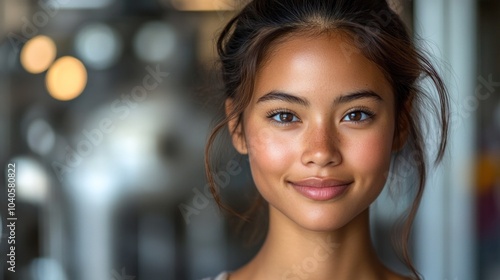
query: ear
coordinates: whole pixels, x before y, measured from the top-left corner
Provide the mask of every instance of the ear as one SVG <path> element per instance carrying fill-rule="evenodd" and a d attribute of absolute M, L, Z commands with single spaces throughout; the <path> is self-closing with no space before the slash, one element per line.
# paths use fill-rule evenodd
<path fill-rule="evenodd" d="M 237 151 L 241 154 L 248 154 L 247 145 L 241 121 L 238 120 L 238 115 L 230 119 L 228 123 L 228 127 L 232 140 L 233 145 Z M 230 115 L 234 108 L 233 98 L 227 98 L 225 102 L 225 111 L 226 117 L 230 117 Z"/>

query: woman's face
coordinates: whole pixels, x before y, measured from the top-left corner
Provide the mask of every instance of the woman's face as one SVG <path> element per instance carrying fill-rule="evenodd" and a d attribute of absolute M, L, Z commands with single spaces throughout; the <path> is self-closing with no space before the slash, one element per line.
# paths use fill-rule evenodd
<path fill-rule="evenodd" d="M 377 66 L 365 57 L 349 43 L 348 37 L 337 34 L 327 34 L 314 37 L 295 36 L 273 47 L 266 61 L 259 69 L 255 82 L 255 89 L 250 104 L 243 113 L 243 134 L 233 134 L 233 142 L 240 153 L 248 153 L 253 179 L 259 191 L 268 202 L 271 210 L 280 216 L 310 230 L 334 230 L 342 227 L 367 208 L 376 198 L 384 186 L 389 169 L 395 128 L 394 98 L 391 86 Z"/>

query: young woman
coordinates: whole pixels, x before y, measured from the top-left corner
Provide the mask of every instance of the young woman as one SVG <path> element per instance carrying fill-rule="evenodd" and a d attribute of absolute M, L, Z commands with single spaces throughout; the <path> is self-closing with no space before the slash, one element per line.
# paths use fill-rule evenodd
<path fill-rule="evenodd" d="M 439 162 L 445 150 L 448 124 L 448 101 L 445 86 L 432 65 L 415 46 L 402 21 L 383 0 L 253 0 L 224 28 L 217 43 L 225 92 L 225 117 L 215 127 L 209 138 L 206 151 L 207 176 L 215 199 L 222 208 L 234 212 L 223 203 L 213 176 L 214 170 L 212 160 L 214 140 L 227 127 L 234 147 L 240 154 L 248 156 L 252 177 L 268 211 L 269 219 L 268 229 L 262 248 L 250 262 L 235 271 L 220 274 L 216 279 L 244 280 L 249 279 L 403 279 L 420 278 L 410 259 L 407 246 L 411 226 L 421 199 L 426 175 L 426 151 L 429 147 L 422 134 L 422 118 L 431 116 L 429 110 L 437 107 L 436 119 L 441 129 L 436 136 L 438 149 L 435 160 Z M 373 248 L 369 228 L 369 207 L 383 189 L 388 177 L 398 174 L 397 157 L 403 157 L 414 165 L 419 179 L 413 189 L 414 201 L 406 215 L 401 233 L 400 255 L 412 275 L 404 276 L 394 272 L 380 261 Z M 432 98 L 418 86 L 422 78 L 429 78 L 435 87 L 438 98 Z M 433 99 L 437 106 L 428 106 Z"/>

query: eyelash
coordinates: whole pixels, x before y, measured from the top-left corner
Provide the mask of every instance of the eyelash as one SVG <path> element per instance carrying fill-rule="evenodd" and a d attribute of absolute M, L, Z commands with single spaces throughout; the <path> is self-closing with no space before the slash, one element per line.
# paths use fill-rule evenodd
<path fill-rule="evenodd" d="M 348 121 L 357 124 L 365 122 L 372 120 L 375 117 L 375 113 L 369 109 L 365 107 L 356 107 L 358 108 L 353 108 L 342 117 L 342 121 L 343 120 L 350 114 L 359 112 L 367 115 L 367 118 L 363 120 L 357 121 Z"/>
<path fill-rule="evenodd" d="M 297 114 L 292 111 L 288 109 L 283 108 L 279 108 L 268 112 L 266 115 L 267 118 L 271 120 L 270 121 L 278 125 L 285 126 L 290 125 L 296 122 L 300 122 L 300 120 L 297 116 Z M 293 115 L 293 117 L 298 119 L 298 121 L 284 122 L 277 121 L 273 119 L 275 117 L 280 114 L 289 114 Z"/>
<path fill-rule="evenodd" d="M 295 112 L 292 111 L 284 108 L 280 108 L 268 112 L 266 116 L 273 124 L 281 126 L 286 126 L 291 125 L 294 123 L 299 122 L 301 121 Z M 298 120 L 294 121 L 287 122 L 279 121 L 275 120 L 274 117 L 281 114 L 288 114 L 292 115 L 295 120 L 295 118 Z"/>
<path fill-rule="evenodd" d="M 265 116 L 272 122 L 278 125 L 280 125 L 285 126 L 290 125 L 295 122 L 299 122 L 301 121 L 296 114 L 292 111 L 288 109 L 283 108 L 279 108 L 268 112 Z M 347 121 L 356 124 L 364 123 L 373 119 L 375 115 L 375 113 L 369 109 L 365 107 L 356 107 L 358 108 L 353 108 L 342 117 L 342 121 L 343 120 L 350 114 L 359 112 L 367 115 L 367 118 L 363 120 L 355 121 Z M 298 118 L 298 121 L 284 122 L 277 121 L 273 119 L 275 117 L 280 114 L 290 114 L 294 116 L 294 118 Z"/>

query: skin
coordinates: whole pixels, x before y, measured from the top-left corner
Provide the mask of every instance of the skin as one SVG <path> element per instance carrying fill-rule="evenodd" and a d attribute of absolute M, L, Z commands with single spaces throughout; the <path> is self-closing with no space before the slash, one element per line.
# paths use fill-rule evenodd
<path fill-rule="evenodd" d="M 250 103 L 243 113 L 242 124 L 238 126 L 232 136 L 234 147 L 242 154 L 248 154 L 252 175 L 257 188 L 269 204 L 270 224 L 265 243 L 257 255 L 248 264 L 230 274 L 230 280 L 259 279 L 406 279 L 386 268 L 379 260 L 373 249 L 369 229 L 369 206 L 382 191 L 390 165 L 391 154 L 395 148 L 395 119 L 394 96 L 391 86 L 378 67 L 359 52 L 346 53 L 344 48 L 349 41 L 348 37 L 335 33 L 325 33 L 317 36 L 295 35 L 273 46 L 264 64 L 260 67 L 255 80 L 255 89 Z M 328 178 L 343 181 L 349 185 L 342 194 L 331 199 L 320 201 L 306 197 L 294 188 L 292 183 L 309 178 Z M 236 126 L 236 120 L 231 120 L 230 127 Z M 230 108 L 232 103 L 229 99 L 225 105 Z"/>

